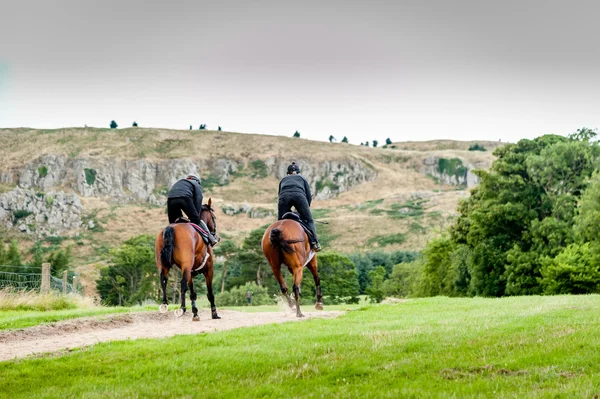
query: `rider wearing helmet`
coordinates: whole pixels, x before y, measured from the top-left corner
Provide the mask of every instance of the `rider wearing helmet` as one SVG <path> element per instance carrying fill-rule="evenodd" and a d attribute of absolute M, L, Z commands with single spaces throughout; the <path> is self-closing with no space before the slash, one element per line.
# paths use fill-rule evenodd
<path fill-rule="evenodd" d="M 202 192 L 202 188 L 200 178 L 191 172 L 187 177 L 176 182 L 169 191 L 167 197 L 167 208 L 169 223 L 174 223 L 179 218 L 183 216 L 182 211 L 186 214 L 191 222 L 203 228 L 208 234 L 208 240 L 214 247 L 219 241 L 212 235 L 204 222 L 200 219 L 200 215 L 203 197 Z"/>
<path fill-rule="evenodd" d="M 316 253 L 322 249 L 318 242 L 316 229 L 310 209 L 312 198 L 310 187 L 306 179 L 300 175 L 301 171 L 297 164 L 293 163 L 287 167 L 287 175 L 280 182 L 279 187 L 278 210 L 278 218 L 280 221 L 284 214 L 291 211 L 291 207 L 294 206 L 298 212 L 300 216 L 312 233 L 314 240 L 311 244 Z"/>

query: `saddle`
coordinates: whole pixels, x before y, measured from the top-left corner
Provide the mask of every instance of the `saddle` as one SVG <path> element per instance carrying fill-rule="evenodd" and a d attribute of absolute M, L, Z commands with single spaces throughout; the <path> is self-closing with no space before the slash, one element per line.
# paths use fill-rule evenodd
<path fill-rule="evenodd" d="M 188 224 L 192 226 L 198 233 L 202 238 L 205 244 L 209 246 L 208 232 L 200 226 L 189 221 L 186 217 L 180 217 L 174 221 L 175 224 Z"/>
<path fill-rule="evenodd" d="M 298 222 L 303 228 L 305 232 L 308 235 L 310 243 L 315 241 L 315 237 L 305 223 L 296 212 L 287 212 L 282 216 L 281 220 L 292 220 Z"/>

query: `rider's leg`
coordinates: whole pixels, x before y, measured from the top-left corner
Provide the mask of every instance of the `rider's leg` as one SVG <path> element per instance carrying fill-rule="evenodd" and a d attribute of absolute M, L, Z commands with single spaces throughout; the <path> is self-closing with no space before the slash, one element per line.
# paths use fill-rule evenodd
<path fill-rule="evenodd" d="M 300 195 L 295 198 L 294 205 L 298 211 L 302 220 L 304 220 L 307 226 L 313 234 L 314 240 L 313 244 L 314 248 L 317 252 L 321 250 L 321 247 L 318 241 L 317 233 L 316 228 L 308 202 L 305 196 Z"/>
<path fill-rule="evenodd" d="M 278 204 L 278 220 L 281 220 L 284 214 L 291 211 L 293 197 L 288 194 L 284 194 L 279 195 Z"/>
<path fill-rule="evenodd" d="M 169 198 L 167 201 L 167 211 L 170 225 L 171 224 L 173 224 L 179 218 L 183 216 L 181 211 L 182 207 L 182 203 L 181 198 Z"/>
<path fill-rule="evenodd" d="M 201 227 L 206 231 L 208 240 L 212 246 L 217 245 L 218 241 L 210 232 L 208 228 L 204 222 L 200 218 L 199 213 L 196 209 L 191 198 L 186 198 L 183 210 L 188 216 L 191 222 Z"/>

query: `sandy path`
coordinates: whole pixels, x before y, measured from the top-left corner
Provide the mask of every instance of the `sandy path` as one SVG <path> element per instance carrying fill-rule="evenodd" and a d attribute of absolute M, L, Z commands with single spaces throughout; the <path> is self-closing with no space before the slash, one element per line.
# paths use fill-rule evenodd
<path fill-rule="evenodd" d="M 305 318 L 299 319 L 295 317 L 295 313 L 281 312 L 262 312 L 250 313 L 227 310 L 219 310 L 221 320 L 211 320 L 210 311 L 200 311 L 201 322 L 191 322 L 191 312 L 180 318 L 175 318 L 172 312 L 161 314 L 157 312 L 145 312 L 69 320 L 55 323 L 0 333 L 0 362 L 35 354 L 53 352 L 96 344 L 100 342 L 144 338 L 162 338 L 176 335 L 205 333 L 257 325 L 305 320 L 312 318 L 327 318 L 336 317 L 344 313 L 340 311 L 305 312 Z"/>

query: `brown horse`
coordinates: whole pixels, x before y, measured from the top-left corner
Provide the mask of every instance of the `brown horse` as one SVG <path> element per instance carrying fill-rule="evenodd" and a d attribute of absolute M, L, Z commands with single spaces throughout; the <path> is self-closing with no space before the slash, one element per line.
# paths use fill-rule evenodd
<path fill-rule="evenodd" d="M 300 288 L 303 272 L 303 267 L 306 266 L 312 274 L 316 285 L 316 309 L 323 310 L 322 296 L 317 263 L 317 257 L 315 253 L 311 251 L 309 239 L 302 226 L 296 221 L 287 219 L 274 222 L 266 231 L 262 240 L 262 249 L 272 269 L 275 278 L 279 283 L 282 293 L 287 300 L 290 308 L 293 308 L 286 283 L 282 276 L 281 269 L 281 265 L 284 264 L 288 267 L 289 272 L 293 274 L 293 291 L 295 300 L 297 317 L 303 317 L 299 304 Z"/>
<path fill-rule="evenodd" d="M 156 239 L 155 250 L 156 263 L 158 268 L 163 296 L 162 304 L 160 308 L 161 314 L 168 311 L 166 291 L 168 274 L 174 264 L 182 270 L 181 291 L 181 307 L 175 312 L 177 316 L 181 316 L 186 312 L 185 295 L 188 287 L 190 291 L 190 299 L 192 303 L 193 321 L 199 321 L 198 311 L 196 304 L 197 295 L 194 289 L 193 278 L 200 273 L 204 274 L 207 288 L 207 296 L 211 306 L 212 319 L 219 319 L 215 306 L 212 285 L 214 270 L 214 257 L 212 247 L 206 244 L 196 230 L 188 223 L 177 223 L 168 226 L 160 232 Z M 200 219 L 204 221 L 212 234 L 216 237 L 216 219 L 212 207 L 212 201 L 210 198 L 207 204 L 203 205 L 200 214 Z"/>

